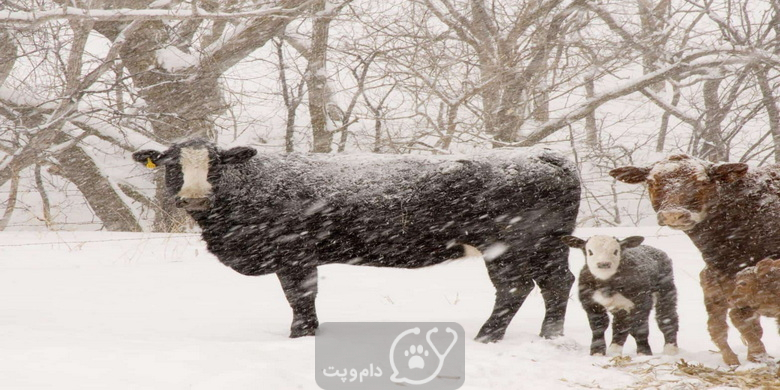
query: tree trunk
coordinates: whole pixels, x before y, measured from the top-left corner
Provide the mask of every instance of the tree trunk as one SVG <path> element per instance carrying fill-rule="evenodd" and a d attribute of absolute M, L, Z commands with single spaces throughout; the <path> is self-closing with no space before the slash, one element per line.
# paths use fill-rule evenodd
<path fill-rule="evenodd" d="M 586 145 L 592 149 L 598 149 L 599 145 L 599 140 L 595 114 L 595 110 L 593 110 L 587 114 L 585 118 Z M 593 75 L 589 74 L 585 79 L 586 99 L 591 99 L 595 97 L 595 81 Z"/>
<path fill-rule="evenodd" d="M 90 207 L 103 224 L 105 229 L 111 231 L 142 231 L 134 215 L 101 172 L 99 167 L 95 163 L 81 148 L 75 146 L 65 150 L 56 157 L 59 163 L 55 172 L 75 184 L 88 203 Z"/>
<path fill-rule="evenodd" d="M 666 39 L 663 31 L 667 23 L 668 12 L 670 8 L 670 2 L 667 0 L 660 0 L 658 4 L 653 4 L 653 0 L 637 0 L 638 11 L 645 45 L 649 50 L 643 53 L 642 58 L 644 74 L 655 72 L 658 68 L 657 64 L 663 51 L 666 41 Z M 664 88 L 664 82 L 662 81 L 648 87 L 655 92 L 661 92 Z"/>
<path fill-rule="evenodd" d="M 10 73 L 15 63 L 18 55 L 18 50 L 11 34 L 6 30 L 0 30 L 0 85 L 2 85 Z M 2 9 L 1 5 L 0 9 Z"/>
<path fill-rule="evenodd" d="M 756 74 L 758 82 L 762 95 L 762 103 L 767 114 L 767 120 L 773 140 L 775 162 L 780 164 L 780 113 L 778 113 L 778 108 L 775 102 L 776 99 L 769 84 L 767 72 L 769 70 L 765 67 L 757 71 Z"/>
<path fill-rule="evenodd" d="M 330 153 L 334 134 L 327 129 L 327 122 L 326 104 L 330 99 L 326 69 L 327 59 L 327 50 L 329 26 L 332 16 L 322 16 L 325 10 L 326 0 L 318 0 L 312 7 L 314 18 L 312 32 L 311 50 L 306 71 L 306 79 L 309 97 L 309 109 L 311 121 L 313 140 L 312 152 L 319 153 Z"/>
<path fill-rule="evenodd" d="M 669 125 L 669 121 L 671 117 L 672 113 L 666 109 L 662 115 L 656 147 L 656 152 L 663 152 L 665 145 L 665 141 L 668 133 Z M 681 95 L 679 86 L 674 82 L 672 82 L 672 94 L 671 106 L 676 107 L 679 103 Z"/>
<path fill-rule="evenodd" d="M 702 142 L 698 154 L 701 158 L 714 162 L 718 162 L 727 161 L 726 149 L 722 135 L 721 125 L 721 121 L 724 116 L 722 110 L 719 97 L 719 88 L 722 78 L 705 80 L 703 87 L 703 93 L 705 108 L 705 125 L 701 135 Z"/>

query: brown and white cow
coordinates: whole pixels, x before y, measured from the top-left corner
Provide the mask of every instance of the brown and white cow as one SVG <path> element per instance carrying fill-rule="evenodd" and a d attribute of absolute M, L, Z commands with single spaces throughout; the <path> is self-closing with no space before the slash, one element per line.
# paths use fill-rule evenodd
<path fill-rule="evenodd" d="M 711 163 L 684 155 L 673 155 L 646 167 L 625 166 L 611 170 L 609 174 L 620 181 L 632 184 L 645 183 L 660 225 L 684 231 L 700 251 L 706 264 L 700 276 L 708 318 L 708 329 L 713 341 L 720 350 L 724 361 L 730 365 L 739 365 L 739 359 L 727 343 L 727 314 L 740 332 L 744 341 L 748 346 L 748 361 L 762 360 L 767 353 L 761 340 L 762 329 L 754 309 L 749 307 L 729 309 L 728 299 L 735 287 L 736 275 L 740 270 L 756 264 L 759 260 L 780 255 L 780 167 L 772 166 L 750 169 L 745 163 Z"/>

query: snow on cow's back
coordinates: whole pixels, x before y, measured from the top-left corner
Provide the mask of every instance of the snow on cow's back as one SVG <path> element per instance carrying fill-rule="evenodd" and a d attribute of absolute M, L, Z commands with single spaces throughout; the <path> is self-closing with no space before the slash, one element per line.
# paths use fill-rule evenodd
<path fill-rule="evenodd" d="M 759 204 L 766 212 L 771 212 L 780 218 L 780 165 L 769 165 L 756 168 L 752 168 L 748 171 L 747 178 L 756 184 L 747 186 L 753 196 L 760 196 Z"/>
<path fill-rule="evenodd" d="M 483 187 L 496 187 L 508 184 L 521 185 L 532 182 L 539 183 L 549 181 L 548 187 L 560 187 L 562 183 L 570 187 L 579 186 L 574 164 L 558 153 L 546 149 L 530 148 L 513 148 L 509 149 L 496 149 L 472 155 L 420 155 L 352 154 L 331 155 L 323 154 L 261 154 L 244 166 L 227 169 L 223 183 L 231 187 L 237 184 L 241 187 L 258 186 L 263 188 L 262 193 L 288 198 L 359 199 L 364 202 L 377 202 L 410 196 L 412 192 L 432 185 L 457 181 Z"/>

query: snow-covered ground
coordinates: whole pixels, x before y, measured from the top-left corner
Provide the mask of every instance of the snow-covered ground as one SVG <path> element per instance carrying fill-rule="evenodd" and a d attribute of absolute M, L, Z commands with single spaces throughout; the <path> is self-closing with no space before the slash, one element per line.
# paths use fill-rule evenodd
<path fill-rule="evenodd" d="M 71 232 L 65 233 L 0 232 L 0 389 L 318 389 L 314 379 L 314 338 L 287 339 L 291 313 L 275 276 L 245 277 L 225 267 L 209 254 L 197 235 Z M 573 289 L 565 327 L 566 337 L 551 341 L 538 338 L 544 305 L 538 290 L 534 290 L 514 320 L 501 344 L 484 345 L 468 339 L 465 389 L 641 388 L 653 385 L 669 389 L 687 382 L 692 386 L 705 386 L 697 379 L 671 373 L 679 359 L 712 367 L 723 365 L 706 331 L 706 316 L 697 276 L 704 263 L 686 235 L 663 228 L 580 229 L 576 235 L 611 234 L 618 236 L 645 235 L 647 243 L 667 251 L 674 260 L 681 323 L 679 356 L 634 357 L 635 347 L 630 337 L 625 351 L 634 361 L 619 368 L 611 357 L 591 357 L 588 353 L 591 332 Z M 461 324 L 472 339 L 492 308 L 493 289 L 481 260 L 469 259 L 418 270 L 399 270 L 339 265 L 320 267 L 319 321 L 454 321 Z M 775 323 L 765 318 L 765 341 L 770 354 L 780 356 L 780 340 Z M 733 329 L 729 340 L 744 362 L 746 349 Z M 656 353 L 661 352 L 662 337 L 653 322 L 650 342 Z M 572 252 L 570 263 L 576 275 L 584 264 L 581 254 Z M 757 364 L 745 364 L 740 370 L 761 367 Z"/>

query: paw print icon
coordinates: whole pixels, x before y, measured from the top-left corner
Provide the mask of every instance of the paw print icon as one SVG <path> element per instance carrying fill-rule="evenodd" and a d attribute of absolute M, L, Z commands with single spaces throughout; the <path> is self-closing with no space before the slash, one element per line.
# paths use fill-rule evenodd
<path fill-rule="evenodd" d="M 427 346 L 411 344 L 407 347 L 403 347 L 403 354 L 396 353 L 399 344 L 407 345 L 405 339 L 412 335 L 421 335 L 421 330 L 418 326 L 401 332 L 392 343 L 390 350 L 390 363 L 393 373 L 390 378 L 392 382 L 419 385 L 428 383 L 435 379 L 441 372 L 444 366 L 446 358 L 458 340 L 458 333 L 448 327 L 444 331 L 452 335 L 452 339 L 446 350 L 442 354 L 431 340 L 432 335 L 439 332 L 438 326 L 431 329 L 424 335 Z M 395 364 L 398 359 L 405 364 Z M 401 370 L 397 367 L 401 367 L 407 370 Z"/>
<path fill-rule="evenodd" d="M 422 355 L 427 357 L 430 353 L 421 345 L 417 345 L 419 346 L 412 345 L 408 350 L 404 351 L 404 356 L 409 357 L 408 364 L 408 369 L 425 369 L 425 361 L 422 357 Z"/>

